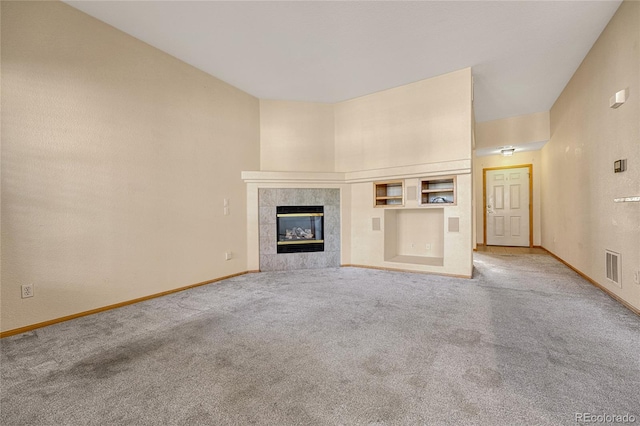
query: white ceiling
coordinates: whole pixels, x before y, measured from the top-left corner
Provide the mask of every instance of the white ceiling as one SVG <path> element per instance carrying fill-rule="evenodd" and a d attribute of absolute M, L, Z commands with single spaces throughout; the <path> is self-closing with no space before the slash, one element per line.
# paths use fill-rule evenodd
<path fill-rule="evenodd" d="M 549 110 L 558 96 L 620 4 L 621 0 L 599 1 L 562 1 L 293 1 L 286 2 L 264 1 L 71 1 L 67 3 L 119 29 L 259 98 L 334 103 L 472 66 L 475 82 L 475 113 L 478 122 Z"/>

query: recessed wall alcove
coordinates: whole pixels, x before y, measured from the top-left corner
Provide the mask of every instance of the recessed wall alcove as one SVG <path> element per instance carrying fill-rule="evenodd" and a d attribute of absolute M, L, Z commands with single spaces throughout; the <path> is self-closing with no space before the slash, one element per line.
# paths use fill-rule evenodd
<path fill-rule="evenodd" d="M 414 264 L 436 266 L 443 266 L 444 260 L 444 208 L 431 208 L 429 209 L 389 209 L 384 211 L 384 260 L 390 262 L 409 263 Z"/>
<path fill-rule="evenodd" d="M 259 188 L 258 193 L 259 219 L 259 265 L 260 271 L 274 271 L 336 267 L 340 267 L 340 190 L 323 188 Z M 324 206 L 324 250 L 313 252 L 289 253 L 277 253 L 277 210 L 278 206 Z"/>

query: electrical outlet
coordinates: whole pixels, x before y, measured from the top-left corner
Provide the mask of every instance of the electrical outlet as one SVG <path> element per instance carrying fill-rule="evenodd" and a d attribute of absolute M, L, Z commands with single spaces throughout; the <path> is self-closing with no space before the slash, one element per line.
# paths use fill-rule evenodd
<path fill-rule="evenodd" d="M 227 251 L 226 253 L 225 251 L 225 260 L 231 260 L 232 258 L 232 253 L 231 251 Z"/>
<path fill-rule="evenodd" d="M 640 270 L 636 270 L 634 274 L 634 280 L 635 284 L 639 284 L 640 286 Z"/>
<path fill-rule="evenodd" d="M 24 298 L 29 298 L 34 296 L 33 284 L 26 284 L 21 286 L 21 297 Z"/>
<path fill-rule="evenodd" d="M 428 251 L 432 250 L 431 249 L 431 245 L 432 244 L 428 243 L 425 245 L 425 249 Z"/>

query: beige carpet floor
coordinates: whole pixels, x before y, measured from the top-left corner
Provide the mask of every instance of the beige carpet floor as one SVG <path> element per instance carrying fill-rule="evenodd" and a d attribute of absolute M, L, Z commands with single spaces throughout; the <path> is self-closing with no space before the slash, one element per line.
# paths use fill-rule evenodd
<path fill-rule="evenodd" d="M 576 414 L 631 415 L 640 423 L 640 319 L 554 259 L 547 255 L 476 253 L 474 278 L 470 280 L 419 274 L 345 268 L 250 274 L 1 340 L 1 425 L 223 425 L 227 424 L 302 425 L 391 425 L 418 424 L 541 425 L 576 424 Z"/>

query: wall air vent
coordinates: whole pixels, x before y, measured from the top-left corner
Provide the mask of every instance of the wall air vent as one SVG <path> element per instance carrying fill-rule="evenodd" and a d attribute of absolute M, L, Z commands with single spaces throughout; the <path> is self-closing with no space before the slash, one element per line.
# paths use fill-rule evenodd
<path fill-rule="evenodd" d="M 621 271 L 620 258 L 620 254 L 607 250 L 605 250 L 606 254 L 606 278 L 613 282 L 621 287 L 620 273 Z"/>

